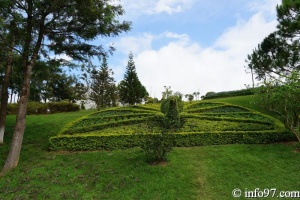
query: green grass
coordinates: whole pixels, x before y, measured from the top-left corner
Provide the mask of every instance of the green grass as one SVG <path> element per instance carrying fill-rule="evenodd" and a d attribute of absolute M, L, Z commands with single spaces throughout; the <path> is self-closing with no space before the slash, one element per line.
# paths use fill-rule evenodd
<path fill-rule="evenodd" d="M 253 190 L 257 188 L 274 188 L 278 190 L 300 190 L 300 153 L 295 151 L 300 145 L 295 143 L 291 144 L 240 145 L 211 146 L 187 148 L 176 148 L 170 153 L 169 162 L 165 165 L 152 166 L 147 164 L 145 154 L 138 148 L 125 150 L 82 152 L 69 153 L 65 152 L 48 152 L 48 143 L 49 137 L 56 135 L 64 125 L 80 117 L 93 112 L 92 110 L 80 112 L 55 114 L 51 115 L 33 115 L 27 116 L 27 124 L 20 161 L 17 168 L 0 179 L 0 199 L 123 199 L 202 199 L 206 200 L 213 199 L 233 199 L 231 193 L 234 188 Z M 0 165 L 3 166 L 9 149 L 9 143 L 12 134 L 15 117 L 9 115 L 4 145 L 0 145 Z"/>

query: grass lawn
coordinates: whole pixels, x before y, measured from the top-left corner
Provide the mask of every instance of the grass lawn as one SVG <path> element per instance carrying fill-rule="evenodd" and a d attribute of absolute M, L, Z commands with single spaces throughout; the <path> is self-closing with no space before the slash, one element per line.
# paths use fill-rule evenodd
<path fill-rule="evenodd" d="M 85 152 L 48 152 L 48 138 L 55 135 L 65 124 L 94 111 L 83 111 L 79 112 L 48 115 L 35 115 L 27 116 L 27 124 L 20 161 L 18 167 L 4 177 L 0 177 L 0 199 L 138 199 L 164 199 L 168 200 L 173 199 L 233 199 L 232 190 L 236 188 L 252 190 L 258 187 L 262 190 L 266 188 L 276 188 L 278 192 L 282 190 L 293 191 L 300 190 L 300 153 L 294 150 L 300 147 L 298 143 L 258 145 L 237 145 L 211 146 L 187 148 L 174 148 L 169 157 L 169 161 L 166 165 L 152 166 L 147 164 L 145 154 L 138 148 L 124 150 Z M 14 116 L 9 116 L 4 145 L 0 145 L 0 166 L 4 164 L 9 148 L 14 121 Z"/>

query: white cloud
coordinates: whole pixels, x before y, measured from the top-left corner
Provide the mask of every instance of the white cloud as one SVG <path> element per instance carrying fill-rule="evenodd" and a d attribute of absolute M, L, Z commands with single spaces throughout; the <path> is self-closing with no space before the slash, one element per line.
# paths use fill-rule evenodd
<path fill-rule="evenodd" d="M 125 9 L 127 13 L 136 14 L 134 15 L 146 14 L 153 15 L 151 14 L 167 13 L 170 15 L 174 13 L 182 12 L 186 9 L 190 8 L 194 1 L 195 0 L 142 0 L 138 1 L 126 0 L 122 0 L 121 3 L 122 5 Z"/>
<path fill-rule="evenodd" d="M 265 14 L 265 15 L 269 15 L 273 17 L 275 14 L 276 16 L 276 6 L 281 4 L 281 0 L 263 0 L 265 1 L 260 0 L 257 0 L 253 1 L 249 1 L 248 4 L 248 8 L 249 8 L 253 11 L 257 12 L 261 12 Z"/>
<path fill-rule="evenodd" d="M 74 60 L 69 56 L 68 56 L 65 54 L 60 54 L 58 55 L 50 56 L 51 58 L 56 59 L 62 59 L 68 61 Z"/>
<path fill-rule="evenodd" d="M 182 12 L 185 8 L 189 8 L 191 6 L 192 2 L 192 0 L 159 0 L 156 4 L 153 10 L 155 14 L 156 13 L 160 13 L 165 12 L 169 14 L 175 13 L 178 12 Z"/>
<path fill-rule="evenodd" d="M 147 50 L 151 49 L 152 42 L 154 38 L 151 34 L 145 33 L 140 36 L 136 37 L 130 36 L 124 37 L 117 41 L 116 40 L 115 46 L 116 48 L 125 54 L 129 54 L 130 50 L 133 54 Z"/>
<path fill-rule="evenodd" d="M 216 41 L 214 45 L 208 48 L 202 48 L 197 42 L 192 42 L 187 34 L 178 34 L 170 32 L 165 32 L 159 37 L 172 38 L 176 40 L 170 42 L 165 46 L 157 50 L 147 49 L 140 51 L 134 59 L 137 69 L 138 75 L 141 81 L 146 87 L 149 93 L 153 96 L 160 98 L 163 90 L 163 86 L 171 86 L 174 91 L 179 91 L 185 94 L 200 91 L 201 95 L 205 95 L 207 91 L 216 91 L 236 90 L 245 88 L 244 84 L 251 84 L 251 75 L 245 73 L 245 61 L 247 54 L 251 53 L 252 49 L 256 47 L 267 35 L 275 30 L 276 26 L 276 20 L 269 21 L 265 20 L 264 16 L 259 12 L 251 17 L 248 21 L 240 21 L 233 27 L 227 29 Z"/>
<path fill-rule="evenodd" d="M 163 86 L 171 86 L 173 91 L 179 91 L 185 94 L 199 91 L 203 96 L 209 91 L 219 91 L 236 90 L 245 88 L 244 84 L 251 84 L 251 75 L 245 73 L 245 59 L 252 51 L 267 35 L 275 30 L 277 23 L 274 10 L 275 6 L 280 0 L 255 0 L 248 4 L 255 13 L 246 20 L 240 19 L 234 26 L 226 28 L 210 47 L 204 48 L 201 46 L 201 42 L 192 40 L 188 34 L 180 34 L 168 31 L 155 35 L 148 33 L 140 34 L 139 36 L 123 37 L 119 41 L 115 42 L 116 48 L 126 55 L 131 51 L 133 52 L 138 75 L 141 81 L 146 87 L 151 96 L 160 98 L 163 90 Z M 154 1 L 138 1 L 134 4 L 131 2 L 128 6 L 136 6 L 135 9 L 146 8 L 147 12 L 168 12 L 168 6 L 173 9 L 180 10 L 183 2 L 191 3 L 192 1 L 177 0 L 177 1 L 166 0 Z M 165 45 L 158 48 L 157 43 L 163 41 Z M 117 74 L 123 74 L 122 70 L 118 70 Z M 122 69 L 127 62 L 127 56 L 126 61 L 124 60 Z M 160 9 L 156 8 L 158 4 Z"/>

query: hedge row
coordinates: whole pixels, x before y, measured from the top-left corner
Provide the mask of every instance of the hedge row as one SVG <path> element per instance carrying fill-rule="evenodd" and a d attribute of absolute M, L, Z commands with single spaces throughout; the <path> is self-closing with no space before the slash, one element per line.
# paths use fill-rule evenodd
<path fill-rule="evenodd" d="M 154 114 L 145 113 L 147 114 L 135 114 L 117 115 L 113 115 L 102 117 L 93 117 L 83 118 L 75 123 L 73 125 L 71 128 L 81 128 L 87 126 L 92 126 L 98 124 L 104 124 L 110 122 L 121 122 L 125 120 L 130 120 L 135 121 L 142 118 L 151 116 Z"/>
<path fill-rule="evenodd" d="M 28 102 L 27 113 L 28 115 L 33 114 L 47 114 L 52 113 L 69 112 L 78 111 L 80 110 L 80 106 L 76 104 L 67 102 L 56 102 L 46 103 L 32 102 Z M 8 114 L 15 114 L 17 113 L 18 105 L 19 104 L 15 103 L 13 104 L 8 104 Z"/>
<path fill-rule="evenodd" d="M 229 105 L 221 105 L 219 106 L 207 107 L 201 108 L 187 109 L 186 112 L 191 113 L 221 113 L 238 112 L 246 112 L 250 111 L 248 109 L 237 106 Z"/>
<path fill-rule="evenodd" d="M 222 98 L 226 97 L 241 96 L 251 95 L 255 94 L 256 90 L 255 88 L 248 88 L 250 89 L 246 89 L 231 91 L 227 91 L 215 93 L 210 93 L 205 96 L 203 96 L 203 99 L 209 99 Z"/>
<path fill-rule="evenodd" d="M 120 126 L 131 124 L 139 123 L 148 120 L 148 117 L 140 117 L 142 118 L 120 120 L 118 121 L 108 122 L 96 124 L 88 126 L 80 127 L 74 127 L 74 124 L 67 125 L 60 134 L 72 134 L 89 132 L 106 128 Z M 77 121 L 74 123 L 78 123 L 81 121 Z"/>
<path fill-rule="evenodd" d="M 295 140 L 295 136 L 288 132 L 284 130 L 278 131 L 238 131 L 216 132 L 203 132 L 167 134 L 173 141 L 174 146 L 179 147 L 199 146 L 210 145 L 240 144 L 252 144 L 271 143 L 281 141 L 288 141 Z M 102 150 L 125 149 L 140 146 L 141 142 L 146 139 L 153 136 L 153 134 L 142 134 L 140 135 L 137 134 L 133 135 L 112 135 L 108 136 L 90 135 L 76 135 L 70 136 L 70 135 L 50 137 L 50 150 L 75 151 Z"/>

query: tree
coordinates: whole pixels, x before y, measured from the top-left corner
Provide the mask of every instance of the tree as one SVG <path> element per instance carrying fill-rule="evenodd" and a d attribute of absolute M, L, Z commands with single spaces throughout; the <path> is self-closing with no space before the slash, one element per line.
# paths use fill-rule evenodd
<path fill-rule="evenodd" d="M 0 144 L 4 143 L 4 139 L 5 127 L 7 111 L 8 101 L 8 93 L 9 81 L 11 73 L 12 62 L 13 52 L 14 42 L 14 38 L 11 39 L 11 44 L 7 51 L 6 61 L 5 66 L 5 71 L 4 76 L 1 87 L 1 101 L 0 120 Z"/>
<path fill-rule="evenodd" d="M 75 76 L 68 76 L 64 73 L 60 74 L 56 74 L 55 78 L 49 80 L 46 85 L 47 89 L 46 94 L 47 92 L 45 99 L 46 98 L 51 101 L 58 102 L 63 100 L 67 100 L 70 102 L 76 102 L 76 100 L 81 100 L 85 98 L 84 96 L 86 92 L 86 88 L 83 84 L 83 83 L 79 82 Z"/>
<path fill-rule="evenodd" d="M 107 107 L 116 106 L 117 96 L 117 90 L 114 79 L 112 76 L 113 75 L 113 71 L 112 70 L 108 68 L 107 60 L 106 57 L 104 57 L 99 71 L 96 71 L 96 69 L 92 70 L 92 74 L 91 76 L 92 80 L 91 87 L 90 99 L 96 103 L 98 109 L 102 109 Z"/>
<path fill-rule="evenodd" d="M 190 101 L 190 102 L 194 100 L 194 95 L 192 94 L 187 94 L 186 93 L 185 98 L 189 99 L 187 100 Z"/>
<path fill-rule="evenodd" d="M 123 104 L 129 103 L 127 104 L 133 105 L 137 103 L 141 103 L 144 99 L 145 97 L 149 95 L 146 89 L 141 83 L 137 75 L 136 70 L 135 64 L 133 60 L 133 55 L 131 52 L 129 55 L 129 59 L 124 76 L 123 80 L 119 83 L 118 87 L 119 93 L 120 102 Z"/>
<path fill-rule="evenodd" d="M 265 108 L 277 113 L 283 117 L 286 127 L 294 133 L 300 142 L 299 131 L 299 122 L 300 106 L 299 102 L 300 96 L 300 80 L 300 56 L 300 42 L 299 38 L 300 34 L 300 0 L 282 0 L 282 4 L 277 7 L 278 30 L 271 34 L 263 40 L 248 58 L 248 67 L 258 75 L 257 79 L 262 79 L 265 81 L 258 91 L 260 102 Z"/>
<path fill-rule="evenodd" d="M 292 72 L 290 76 L 286 77 L 280 77 L 284 80 L 276 79 L 270 79 L 261 86 L 258 91 L 258 95 L 260 104 L 265 108 L 278 114 L 284 119 L 285 126 L 294 133 L 300 142 L 299 124 L 300 108 L 300 74 L 297 72 Z"/>
<path fill-rule="evenodd" d="M 279 23 L 277 27 L 279 30 L 280 35 L 281 35 L 286 38 L 289 38 L 293 40 L 299 40 L 300 30 L 300 23 L 299 25 L 300 20 L 299 16 L 300 12 L 300 1 L 298 0 L 282 0 L 282 4 L 278 6 L 277 7 L 277 19 Z"/>
<path fill-rule="evenodd" d="M 262 80 L 260 79 L 265 79 L 269 77 L 273 77 L 281 75 L 289 75 L 292 71 L 296 70 L 300 71 L 299 64 L 299 57 L 300 53 L 299 48 L 299 41 L 289 42 L 276 31 L 265 38 L 252 53 L 253 54 L 249 55 L 246 61 L 248 64 L 248 68 L 257 75 L 257 79 Z"/>
<path fill-rule="evenodd" d="M 171 95 L 172 97 L 173 91 L 171 90 L 171 86 L 164 86 L 165 90 L 165 91 L 162 92 L 162 100 L 169 98 Z"/>
<path fill-rule="evenodd" d="M 15 127 L 11 147 L 6 161 L 2 170 L 2 174 L 16 167 L 18 163 L 26 121 L 26 113 L 29 96 L 32 70 L 39 55 L 48 51 L 52 51 L 56 54 L 64 54 L 76 60 L 83 61 L 87 61 L 88 57 L 97 56 L 99 57 L 108 54 L 101 45 L 98 46 L 88 43 L 95 40 L 99 36 L 116 36 L 121 32 L 130 30 L 130 22 L 124 22 L 120 23 L 117 18 L 125 13 L 120 5 L 112 5 L 109 0 L 84 0 L 71 0 L 67 1 L 55 0 L 42 0 L 38 1 L 28 0 L 0 0 L 0 7 L 5 9 L 9 16 L 6 18 L 8 22 L 15 20 L 15 16 L 22 18 L 17 25 L 22 31 L 23 39 L 18 50 L 21 54 L 22 58 L 23 77 L 22 88 L 19 101 Z M 0 39 L 4 38 L 1 33 Z M 16 33 L 11 31 L 13 35 Z M 113 51 L 112 47 L 109 51 Z"/>
<path fill-rule="evenodd" d="M 183 94 L 181 92 L 177 91 L 174 93 L 174 96 L 180 97 L 178 98 L 182 100 L 183 96 Z"/>
<path fill-rule="evenodd" d="M 11 18 L 6 11 L 7 11 L 6 6 L 0 4 L 0 36 L 1 54 L 0 59 L 5 61 L 3 65 L 4 67 L 4 75 L 1 86 L 1 98 L 0 121 L 0 144 L 4 143 L 4 136 L 6 119 L 8 102 L 8 92 L 9 82 L 11 75 L 13 58 L 14 54 L 14 49 L 16 42 L 17 38 L 21 38 L 21 36 L 16 26 L 16 25 L 20 18 L 16 14 Z M 5 2 L 1 4 L 7 4 L 10 2 Z M 14 34 L 11 33 L 14 32 Z"/>

